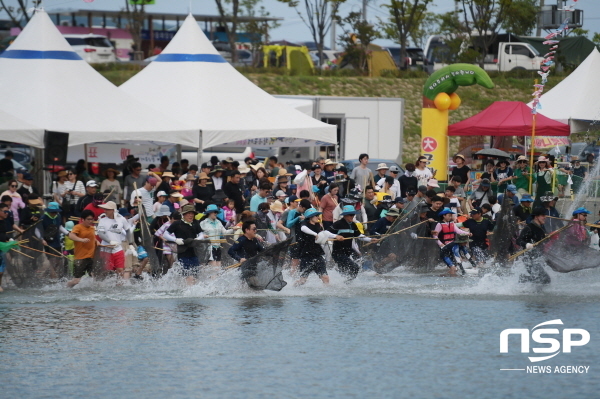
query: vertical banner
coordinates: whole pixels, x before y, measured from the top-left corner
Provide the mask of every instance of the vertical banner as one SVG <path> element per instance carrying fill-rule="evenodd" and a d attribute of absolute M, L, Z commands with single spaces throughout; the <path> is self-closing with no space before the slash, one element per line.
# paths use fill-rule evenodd
<path fill-rule="evenodd" d="M 436 171 L 435 178 L 440 181 L 447 181 L 448 157 L 448 110 L 440 110 L 436 108 L 422 108 L 422 126 L 421 149 L 421 154 L 428 158 L 428 166 Z"/>

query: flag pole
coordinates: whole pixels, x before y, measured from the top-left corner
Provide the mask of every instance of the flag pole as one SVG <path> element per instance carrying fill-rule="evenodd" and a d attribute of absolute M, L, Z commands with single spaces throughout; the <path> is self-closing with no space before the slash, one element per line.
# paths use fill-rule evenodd
<path fill-rule="evenodd" d="M 530 160 L 529 183 L 529 193 L 532 194 L 533 180 L 533 174 L 534 168 L 533 170 L 534 158 L 534 147 L 536 128 L 536 122 L 537 110 L 534 106 L 534 111 L 532 115 L 532 128 L 530 148 Z M 534 83 L 537 85 L 537 78 Z"/>

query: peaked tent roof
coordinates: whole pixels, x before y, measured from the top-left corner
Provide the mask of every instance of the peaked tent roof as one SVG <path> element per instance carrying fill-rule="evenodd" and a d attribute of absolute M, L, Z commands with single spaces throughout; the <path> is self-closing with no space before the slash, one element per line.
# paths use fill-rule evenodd
<path fill-rule="evenodd" d="M 0 91 L 6 94 L 0 99 L 0 108 L 27 122 L 46 130 L 70 133 L 69 145 L 122 140 L 146 142 L 150 141 L 175 143 L 197 147 L 199 139 L 198 131 L 166 116 L 148 106 L 137 101 L 114 86 L 80 58 L 52 23 L 46 12 L 38 10 L 24 29 L 7 50 L 0 55 Z"/>
<path fill-rule="evenodd" d="M 336 127 L 316 120 L 288 106 L 259 88 L 239 73 L 222 58 L 203 33 L 194 18 L 189 15 L 176 35 L 162 53 L 147 67 L 120 87 L 123 91 L 148 104 L 160 102 L 163 109 L 187 124 L 202 130 L 202 148 L 218 145 L 297 146 L 306 146 L 337 142 Z"/>
<path fill-rule="evenodd" d="M 571 124 L 571 132 L 587 131 L 590 121 L 600 120 L 600 111 L 598 107 L 600 100 L 600 79 L 597 74 L 600 69 L 600 53 L 595 47 L 586 60 L 566 78 L 556 86 L 540 97 L 541 108 L 538 113 L 555 120 Z M 531 107 L 532 103 L 527 104 Z"/>
<path fill-rule="evenodd" d="M 38 128 L 8 113 L 0 110 L 0 141 L 17 142 L 26 145 L 40 148 L 44 148 L 44 129 Z"/>
<path fill-rule="evenodd" d="M 532 132 L 532 115 L 531 110 L 526 104 L 519 102 L 494 102 L 493 104 L 481 112 L 467 119 L 449 126 L 448 131 L 448 136 L 474 136 L 478 135 L 489 136 L 531 136 Z M 538 114 L 536 118 L 536 136 L 568 136 L 570 133 L 569 126 L 563 123 L 555 121 L 544 116 Z"/>

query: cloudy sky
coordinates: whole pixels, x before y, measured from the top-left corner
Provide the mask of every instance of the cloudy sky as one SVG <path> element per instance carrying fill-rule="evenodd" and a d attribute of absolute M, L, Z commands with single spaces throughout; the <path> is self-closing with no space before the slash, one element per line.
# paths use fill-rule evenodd
<path fill-rule="evenodd" d="M 285 39 L 291 41 L 311 41 L 310 33 L 295 11 L 286 5 L 274 0 L 263 0 L 263 5 L 268 9 L 272 16 L 285 18 L 281 27 L 272 31 L 271 36 L 273 40 Z M 199 14 L 218 14 L 214 0 L 156 0 L 156 4 L 146 7 L 149 11 L 179 13 L 187 13 L 191 3 L 193 12 Z M 86 9 L 97 10 L 117 10 L 123 8 L 125 0 L 93 0 L 90 4 L 82 0 L 43 0 L 44 9 L 50 10 L 60 8 Z M 591 33 L 600 32 L 600 0 L 579 0 L 577 8 L 584 10 L 584 29 L 589 29 Z M 377 17 L 386 18 L 386 9 L 380 6 L 386 3 L 386 0 L 369 0 L 367 14 L 369 21 L 377 22 Z M 440 13 L 454 10 L 454 0 L 434 0 L 435 6 L 431 7 L 432 12 Z M 362 0 L 348 0 L 341 6 L 340 13 L 343 17 L 352 11 L 360 11 L 362 7 Z M 5 0 L 6 3 L 16 5 L 17 0 Z M 556 0 L 546 0 L 546 4 L 554 4 Z M 392 42 L 384 41 L 379 44 L 388 45 Z M 6 17 L 0 13 L 0 18 Z"/>

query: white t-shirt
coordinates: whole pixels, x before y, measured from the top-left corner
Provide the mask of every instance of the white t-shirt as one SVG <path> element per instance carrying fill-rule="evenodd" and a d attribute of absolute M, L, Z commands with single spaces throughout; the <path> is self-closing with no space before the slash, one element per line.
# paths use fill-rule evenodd
<path fill-rule="evenodd" d="M 133 190 L 130 200 L 130 204 L 134 204 L 135 197 L 141 197 L 145 212 L 147 217 L 151 217 L 154 216 L 153 203 L 153 197 L 151 193 L 143 187 L 137 190 Z"/>
<path fill-rule="evenodd" d="M 55 183 L 53 193 L 58 194 L 59 198 L 65 191 L 72 190 L 75 192 L 84 193 L 85 195 L 85 187 L 81 181 L 77 181 L 74 183 L 67 181 L 63 184 Z M 72 204 L 77 204 L 80 197 L 75 195 L 68 194 L 63 198 L 63 202 L 65 200 Z"/>
<path fill-rule="evenodd" d="M 101 248 L 105 252 L 116 253 L 123 250 L 120 242 L 127 240 L 128 231 L 129 231 L 131 227 L 127 219 L 115 212 L 115 219 L 110 219 L 104 214 L 99 217 L 97 232 L 98 236 L 102 239 L 102 245 L 109 245 L 111 241 L 116 241 L 120 244 L 113 248 Z"/>
<path fill-rule="evenodd" d="M 424 170 L 419 170 L 421 169 L 416 168 L 413 174 L 418 180 L 418 185 L 421 186 L 427 186 L 427 182 L 432 178 L 433 178 L 433 175 L 430 169 L 426 167 Z"/>

